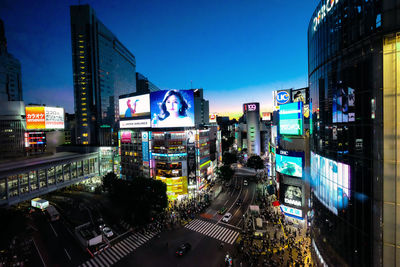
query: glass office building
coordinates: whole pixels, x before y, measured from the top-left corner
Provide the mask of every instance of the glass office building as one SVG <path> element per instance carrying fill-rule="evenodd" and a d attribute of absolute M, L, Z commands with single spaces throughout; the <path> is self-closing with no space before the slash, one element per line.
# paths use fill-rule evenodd
<path fill-rule="evenodd" d="M 400 78 L 400 7 L 397 0 L 329 0 L 320 2 L 310 20 L 308 31 L 308 59 L 310 98 L 312 109 L 311 135 L 310 139 L 311 157 L 310 181 L 312 188 L 312 244 L 314 260 L 318 265 L 341 266 L 400 266 L 400 162 L 398 152 L 400 148 Z"/>
<path fill-rule="evenodd" d="M 96 16 L 94 10 L 88 5 L 70 6 L 71 24 L 72 52 L 75 106 L 77 137 L 77 144 L 102 145 L 108 146 L 113 145 L 113 134 L 118 127 L 119 115 L 118 96 L 136 92 L 136 61 L 134 55 L 126 49 L 110 30 L 101 23 Z"/>

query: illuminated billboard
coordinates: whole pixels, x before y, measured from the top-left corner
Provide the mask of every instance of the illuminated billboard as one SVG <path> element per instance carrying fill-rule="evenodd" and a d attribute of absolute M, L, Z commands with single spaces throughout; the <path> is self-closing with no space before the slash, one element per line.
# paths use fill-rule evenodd
<path fill-rule="evenodd" d="M 151 104 L 151 112 L 152 116 L 151 121 L 151 126 L 155 128 L 180 127 L 194 127 L 194 96 L 192 90 L 163 90 L 161 91 L 151 92 L 150 98 Z"/>
<path fill-rule="evenodd" d="M 292 97 L 292 101 L 293 103 L 298 102 L 303 102 L 303 104 L 304 104 L 308 103 L 306 94 L 307 94 L 305 87 L 304 89 L 293 90 L 291 91 Z"/>
<path fill-rule="evenodd" d="M 350 197 L 350 166 L 346 164 L 334 161 L 311 152 L 311 184 L 315 196 L 330 210 L 337 215 L 339 210 L 347 208 Z"/>
<path fill-rule="evenodd" d="M 133 96 L 119 99 L 119 115 L 120 119 L 129 119 L 141 117 L 150 117 L 150 96 L 149 94 L 145 94 L 143 95 Z"/>
<path fill-rule="evenodd" d="M 276 171 L 283 174 L 290 175 L 288 176 L 302 177 L 302 173 L 303 159 L 302 157 L 296 157 L 277 154 L 275 159 L 276 163 Z"/>
<path fill-rule="evenodd" d="M 282 186 L 281 193 L 281 201 L 282 203 L 298 207 L 302 207 L 302 192 L 301 187 L 292 185 L 283 184 Z"/>
<path fill-rule="evenodd" d="M 39 106 L 25 106 L 26 122 L 26 126 L 28 130 L 51 129 L 64 129 L 64 109 L 62 108 L 51 107 Z"/>
<path fill-rule="evenodd" d="M 271 113 L 269 112 L 262 112 L 262 120 L 265 121 L 270 121 L 271 119 Z"/>
<path fill-rule="evenodd" d="M 209 123 L 216 123 L 217 121 L 217 114 L 210 114 L 209 117 Z"/>
<path fill-rule="evenodd" d="M 243 113 L 252 112 L 259 112 L 259 103 L 245 103 L 247 104 L 243 104 Z"/>
<path fill-rule="evenodd" d="M 332 99 L 332 123 L 340 123 L 355 122 L 355 117 L 355 90 L 352 88 L 344 86 L 340 84 L 338 89 L 334 93 Z"/>
<path fill-rule="evenodd" d="M 121 143 L 132 143 L 132 132 L 130 131 L 122 131 L 121 134 Z"/>
<path fill-rule="evenodd" d="M 290 90 L 282 90 L 278 91 L 274 91 L 274 104 L 275 106 L 282 105 L 288 103 L 290 103 L 291 98 L 290 97 Z"/>
<path fill-rule="evenodd" d="M 167 194 L 168 198 L 172 200 L 176 199 L 180 195 L 184 195 L 188 193 L 188 187 L 187 178 L 186 176 L 180 177 L 174 177 L 170 178 L 161 176 L 156 176 L 156 180 L 160 180 L 163 182 L 167 185 Z"/>
<path fill-rule="evenodd" d="M 303 135 L 303 102 L 297 102 L 293 103 L 285 104 L 280 106 L 279 115 L 279 130 L 280 134 L 285 135 Z"/>

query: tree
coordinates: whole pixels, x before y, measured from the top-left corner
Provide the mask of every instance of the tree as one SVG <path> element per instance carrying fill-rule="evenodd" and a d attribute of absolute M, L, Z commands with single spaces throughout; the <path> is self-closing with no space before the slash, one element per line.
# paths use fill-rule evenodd
<path fill-rule="evenodd" d="M 115 184 L 118 179 L 117 175 L 111 171 L 104 176 L 102 178 L 102 182 L 103 190 L 105 191 L 109 191 L 107 192 L 112 193 L 115 186 Z"/>
<path fill-rule="evenodd" d="M 247 161 L 247 167 L 253 168 L 256 169 L 263 169 L 264 167 L 264 163 L 260 156 L 256 155 L 252 155 Z"/>
<path fill-rule="evenodd" d="M 22 211 L 9 208 L 11 209 L 4 208 L 0 208 L 0 218 L 3 218 L 0 221 L 0 232 L 1 236 L 0 241 L 0 249 L 6 249 L 10 244 L 14 238 L 21 234 L 23 235 L 27 224 L 27 220 Z"/>
<path fill-rule="evenodd" d="M 222 166 L 217 168 L 216 170 L 216 174 L 218 178 L 224 181 L 230 181 L 234 174 L 234 169 L 233 171 L 229 165 L 222 165 Z"/>
<path fill-rule="evenodd" d="M 111 174 L 105 181 L 109 182 L 110 190 L 108 190 L 111 200 L 124 211 L 124 217 L 137 225 L 143 225 L 149 222 L 154 215 L 163 212 L 168 205 L 168 201 L 166 191 L 166 185 L 160 181 L 142 177 L 137 177 L 130 181 L 119 179 L 114 179 Z"/>
<path fill-rule="evenodd" d="M 226 152 L 223 154 L 223 158 L 222 161 L 224 164 L 225 165 L 230 165 L 237 162 L 237 153 L 235 152 L 229 153 L 231 152 Z"/>

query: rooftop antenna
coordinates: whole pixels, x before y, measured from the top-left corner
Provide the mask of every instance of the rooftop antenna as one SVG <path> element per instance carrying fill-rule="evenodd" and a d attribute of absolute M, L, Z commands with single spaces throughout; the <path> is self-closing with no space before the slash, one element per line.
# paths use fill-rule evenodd
<path fill-rule="evenodd" d="M 192 83 L 192 79 L 191 82 L 191 89 L 193 89 Z"/>

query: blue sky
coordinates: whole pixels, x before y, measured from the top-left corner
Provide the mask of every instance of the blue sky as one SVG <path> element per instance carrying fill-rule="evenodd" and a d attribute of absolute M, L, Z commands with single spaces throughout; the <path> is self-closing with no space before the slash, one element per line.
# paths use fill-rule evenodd
<path fill-rule="evenodd" d="M 318 1 L 314 0 L 293 1 L 271 0 L 213 0 L 157 0 L 128 1 L 114 0 L 82 1 L 81 4 L 90 4 L 95 10 L 97 16 L 136 57 L 137 70 L 162 89 L 179 88 L 190 88 L 192 80 L 193 88 L 204 88 L 205 96 L 210 102 L 210 112 L 217 112 L 221 114 L 241 113 L 243 103 L 255 101 L 260 102 L 262 110 L 272 110 L 272 91 L 277 89 L 307 86 L 307 29 L 309 21 Z M 4 20 L 9 51 L 21 61 L 24 98 L 26 104 L 31 102 L 62 106 L 69 112 L 73 112 L 73 93 L 69 6 L 73 4 L 79 4 L 79 0 L 43 0 L 39 1 L 3 0 L 0 6 L 0 18 Z"/>

